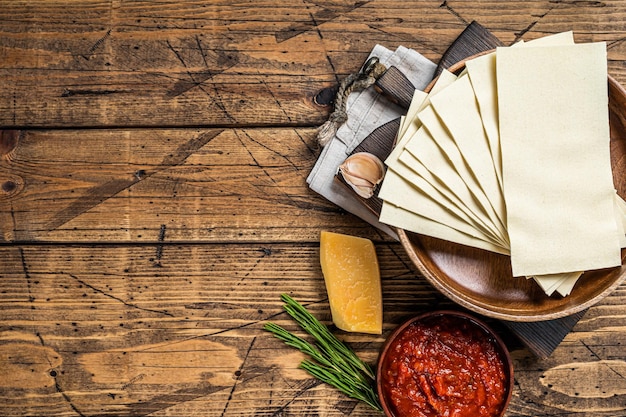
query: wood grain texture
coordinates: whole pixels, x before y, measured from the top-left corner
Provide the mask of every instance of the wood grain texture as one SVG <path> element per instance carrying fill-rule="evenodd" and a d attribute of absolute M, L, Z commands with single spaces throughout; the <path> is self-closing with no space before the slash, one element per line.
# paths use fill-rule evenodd
<path fill-rule="evenodd" d="M 318 125 L 325 119 L 327 109 L 314 105 L 312 99 L 319 90 L 335 83 L 358 68 L 376 42 L 393 49 L 401 44 L 415 49 L 436 61 L 469 22 L 477 19 L 505 43 L 573 29 L 578 41 L 607 41 L 609 45 L 609 72 L 620 81 L 626 80 L 626 72 L 620 62 L 626 55 L 624 19 L 626 11 L 621 0 L 594 2 L 533 0 L 525 1 L 350 1 L 308 3 L 299 1 L 271 2 L 190 1 L 186 2 L 106 2 L 85 0 L 68 2 L 0 2 L 0 77 L 6 87 L 0 90 L 0 126 L 40 127 L 199 126 Z"/>
<path fill-rule="evenodd" d="M 436 62 L 469 22 L 477 20 L 506 44 L 571 29 L 577 41 L 607 41 L 609 74 L 626 85 L 626 4 L 622 1 L 474 1 L 228 1 L 0 1 L 0 394 L 0 416 L 371 416 L 375 413 L 311 378 L 296 366 L 302 357 L 261 329 L 267 319 L 297 330 L 282 312 L 279 295 L 287 291 L 328 324 L 331 320 L 317 251 L 321 229 L 371 238 L 375 242 L 383 276 L 384 333 L 380 336 L 338 333 L 368 362 L 374 363 L 385 336 L 410 315 L 437 308 L 457 308 L 413 268 L 401 245 L 307 189 L 305 180 L 316 159 L 315 128 L 327 118 L 330 107 L 313 104 L 314 95 L 358 69 L 375 44 L 412 47 Z M 532 355 L 503 323 L 490 321 L 513 352 L 516 384 L 507 417 L 616 417 L 626 410 L 625 289 L 624 285 L 589 310 L 546 360 Z M 614 129 L 626 126 L 625 120 L 616 119 Z"/>
<path fill-rule="evenodd" d="M 136 246 L 17 246 L 0 248 L 4 265 L 0 282 L 0 302 L 3 320 L 0 329 L 0 394 L 2 415 L 71 413 L 74 408 L 82 415 L 95 415 L 104 406 L 108 413 L 119 415 L 144 415 L 164 410 L 182 416 L 191 411 L 204 415 L 271 415 L 286 407 L 293 414 L 317 412 L 323 415 L 333 415 L 335 406 L 354 408 L 356 404 L 347 401 L 329 389 L 321 387 L 296 367 L 300 356 L 260 329 L 268 319 L 296 331 L 293 323 L 283 315 L 279 295 L 288 292 L 308 306 L 315 315 L 328 323 L 329 311 L 319 264 L 319 250 L 316 245 L 260 244 Z M 396 308 L 385 313 L 386 331 L 412 313 L 440 304 L 450 304 L 422 280 L 415 278 L 397 244 L 378 246 L 384 278 L 384 293 L 387 301 L 395 304 Z M 345 335 L 346 339 L 370 362 L 374 362 L 383 339 L 369 335 Z M 23 393 L 37 394 L 24 410 Z M 367 409 L 359 407 L 355 415 L 367 415 Z"/>
<path fill-rule="evenodd" d="M 18 245 L 0 248 L 3 265 L 0 282 L 0 303 L 3 321 L 0 327 L 0 394 L 2 415 L 101 415 L 102 408 L 112 415 L 127 416 L 166 413 L 173 416 L 198 415 L 304 415 L 372 415 L 370 411 L 311 379 L 295 366 L 302 357 L 260 329 L 268 319 L 296 332 L 294 325 L 281 311 L 279 295 L 285 291 L 304 303 L 319 318 L 329 324 L 330 316 L 318 260 L 319 248 L 312 244 L 260 244 L 78 245 Z M 492 323 L 513 350 L 516 383 L 510 415 L 552 415 L 579 410 L 593 410 L 592 415 L 609 415 L 625 403 L 624 380 L 619 374 L 625 365 L 622 346 L 623 306 L 626 301 L 626 287 L 622 287 L 589 311 L 548 360 L 539 360 L 524 349 L 497 323 Z M 381 337 L 338 332 L 367 362 L 374 363 L 385 336 L 409 316 L 435 308 L 456 308 L 422 279 L 415 276 L 397 243 L 376 245 L 382 273 L 384 301 L 384 333 Z M 26 394 L 31 396 L 25 408 L 24 398 Z"/>
<path fill-rule="evenodd" d="M 309 189 L 305 180 L 319 153 L 315 146 L 315 129 L 275 128 L 271 129 L 107 130 L 61 130 L 5 132 L 3 143 L 12 144 L 0 162 L 0 223 L 2 230 L 0 241 L 109 242 L 202 241 L 317 241 L 322 228 L 332 228 L 379 239 L 385 238 L 363 222 L 359 222 Z"/>

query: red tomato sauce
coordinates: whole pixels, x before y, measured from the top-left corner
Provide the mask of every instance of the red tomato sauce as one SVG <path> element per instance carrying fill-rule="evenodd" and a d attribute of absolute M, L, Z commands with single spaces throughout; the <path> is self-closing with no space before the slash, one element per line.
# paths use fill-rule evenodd
<path fill-rule="evenodd" d="M 400 333 L 390 345 L 382 367 L 382 383 L 383 393 L 392 412 L 398 417 L 429 417 L 433 416 L 456 417 L 490 417 L 500 415 L 508 394 L 507 373 L 502 356 L 494 339 L 489 334 L 470 319 L 451 315 L 440 315 L 413 322 Z"/>

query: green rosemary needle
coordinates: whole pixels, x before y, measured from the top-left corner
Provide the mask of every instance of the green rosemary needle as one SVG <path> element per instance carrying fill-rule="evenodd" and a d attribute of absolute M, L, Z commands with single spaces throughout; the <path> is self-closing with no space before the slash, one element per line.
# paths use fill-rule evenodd
<path fill-rule="evenodd" d="M 281 299 L 285 302 L 284 309 L 296 322 L 300 327 L 315 339 L 315 345 L 289 332 L 276 324 L 269 322 L 264 326 L 265 330 L 269 331 L 289 346 L 293 347 L 308 355 L 313 360 L 304 360 L 299 366 L 316 378 L 336 388 L 350 397 L 362 401 L 378 411 L 382 409 L 373 386 L 375 375 L 370 366 L 364 362 L 347 346 L 333 335 L 326 326 L 320 322 L 303 306 L 286 294 L 282 294 Z"/>

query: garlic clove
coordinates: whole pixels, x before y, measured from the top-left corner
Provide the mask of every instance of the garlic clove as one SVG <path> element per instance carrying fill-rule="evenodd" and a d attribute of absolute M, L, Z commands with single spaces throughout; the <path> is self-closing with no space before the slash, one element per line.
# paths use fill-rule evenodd
<path fill-rule="evenodd" d="M 358 152 L 348 157 L 338 168 L 338 172 L 347 184 L 360 196 L 366 199 L 371 198 L 374 194 L 376 187 L 384 178 L 385 168 L 383 162 L 376 156 L 367 152 Z"/>

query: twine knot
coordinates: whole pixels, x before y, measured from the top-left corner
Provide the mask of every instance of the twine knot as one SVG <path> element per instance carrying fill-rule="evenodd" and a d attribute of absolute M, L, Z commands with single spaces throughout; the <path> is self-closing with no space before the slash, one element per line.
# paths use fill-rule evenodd
<path fill-rule="evenodd" d="M 344 79 L 340 84 L 334 103 L 334 109 L 325 123 L 318 128 L 317 135 L 318 143 L 323 148 L 335 135 L 340 126 L 347 121 L 348 117 L 346 108 L 348 96 L 353 92 L 365 89 L 373 85 L 380 76 L 386 71 L 386 67 L 380 63 L 378 57 L 371 57 L 363 66 L 358 73 L 351 74 Z"/>

